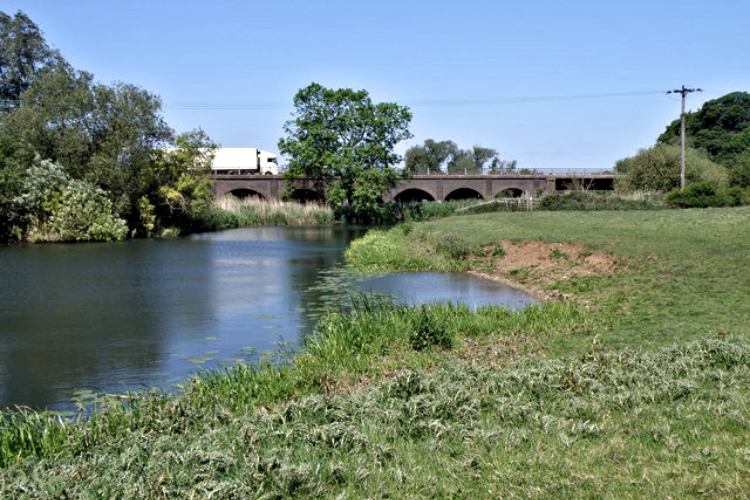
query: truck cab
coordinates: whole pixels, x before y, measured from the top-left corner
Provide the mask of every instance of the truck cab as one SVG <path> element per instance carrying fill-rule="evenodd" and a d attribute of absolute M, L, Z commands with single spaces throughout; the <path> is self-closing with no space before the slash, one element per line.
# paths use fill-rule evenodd
<path fill-rule="evenodd" d="M 259 169 L 259 173 L 265 175 L 278 175 L 279 170 L 276 161 L 276 155 L 267 151 L 257 149 L 257 164 Z"/>

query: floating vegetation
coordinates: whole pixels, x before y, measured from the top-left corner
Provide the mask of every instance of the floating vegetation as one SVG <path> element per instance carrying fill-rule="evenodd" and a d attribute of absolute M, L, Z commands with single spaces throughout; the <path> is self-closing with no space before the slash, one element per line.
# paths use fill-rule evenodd
<path fill-rule="evenodd" d="M 204 340 L 215 341 L 221 340 L 218 338 L 220 337 L 210 336 L 209 337 L 205 337 Z"/>
<path fill-rule="evenodd" d="M 280 320 L 286 319 L 282 316 L 280 316 L 272 314 L 265 314 L 257 317 L 257 319 L 282 319 Z"/>
<path fill-rule="evenodd" d="M 206 353 L 204 354 L 211 355 L 217 354 L 221 351 L 215 350 L 209 350 L 204 352 Z"/>
<path fill-rule="evenodd" d="M 187 359 L 187 361 L 188 361 L 195 364 L 203 364 L 216 358 L 212 357 L 192 357 Z"/>

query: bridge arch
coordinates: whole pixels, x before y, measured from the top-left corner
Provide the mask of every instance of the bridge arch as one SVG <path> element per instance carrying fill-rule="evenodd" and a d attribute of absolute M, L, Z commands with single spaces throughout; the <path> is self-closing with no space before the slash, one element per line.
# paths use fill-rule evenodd
<path fill-rule="evenodd" d="M 246 188 L 238 188 L 231 190 L 224 194 L 227 195 L 231 195 L 235 197 L 240 199 L 251 198 L 255 197 L 263 200 L 268 199 L 266 195 L 258 190 L 254 189 Z"/>
<path fill-rule="evenodd" d="M 393 200 L 400 203 L 417 202 L 425 200 L 430 201 L 434 201 L 438 198 L 429 189 L 415 188 L 407 188 L 398 192 L 393 196 Z"/>
<path fill-rule="evenodd" d="M 466 187 L 462 187 L 454 190 L 449 193 L 444 197 L 445 201 L 459 200 L 472 199 L 484 199 L 484 196 L 478 191 L 472 188 Z"/>
<path fill-rule="evenodd" d="M 525 191 L 519 188 L 514 187 L 510 187 L 501 190 L 496 193 L 494 198 L 521 198 L 525 197 Z"/>
<path fill-rule="evenodd" d="M 492 198 L 527 198 L 531 196 L 531 194 L 527 188 L 519 185 L 502 185 L 504 186 L 499 186 L 492 190 L 495 192 L 492 194 Z M 513 195 L 505 196 L 509 193 Z"/>

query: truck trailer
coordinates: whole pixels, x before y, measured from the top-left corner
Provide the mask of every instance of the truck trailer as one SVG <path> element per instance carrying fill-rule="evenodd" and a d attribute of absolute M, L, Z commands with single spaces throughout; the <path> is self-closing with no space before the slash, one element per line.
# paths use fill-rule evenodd
<path fill-rule="evenodd" d="M 222 175 L 249 175 L 253 174 L 266 175 L 278 175 L 279 172 L 275 154 L 256 148 L 217 148 L 211 168 L 213 174 Z"/>

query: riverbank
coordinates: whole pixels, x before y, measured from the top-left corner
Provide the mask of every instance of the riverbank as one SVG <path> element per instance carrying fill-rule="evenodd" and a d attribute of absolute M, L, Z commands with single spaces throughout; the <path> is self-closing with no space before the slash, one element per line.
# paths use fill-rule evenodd
<path fill-rule="evenodd" d="M 549 301 L 516 314 L 499 308 L 468 309 L 444 306 L 408 308 L 369 299 L 359 300 L 353 312 L 327 315 L 302 354 L 279 353 L 276 359 L 194 379 L 181 396 L 141 395 L 126 404 L 114 401 L 84 422 L 50 424 L 54 417 L 32 414 L 4 421 L 0 434 L 0 453 L 6 466 L 0 473 L 0 495 L 16 498 L 36 496 L 179 498 L 194 496 L 280 498 L 449 498 L 642 498 L 743 497 L 748 491 L 750 346 L 746 318 L 750 316 L 750 271 L 746 266 L 746 250 L 750 244 L 750 210 L 743 208 L 652 212 L 559 212 L 503 213 L 449 218 L 373 233 L 352 245 L 347 256 L 352 267 L 397 270 L 472 270 L 499 277 L 548 295 Z"/>

